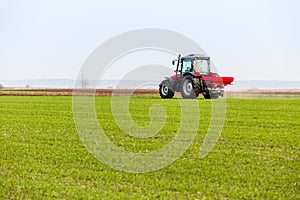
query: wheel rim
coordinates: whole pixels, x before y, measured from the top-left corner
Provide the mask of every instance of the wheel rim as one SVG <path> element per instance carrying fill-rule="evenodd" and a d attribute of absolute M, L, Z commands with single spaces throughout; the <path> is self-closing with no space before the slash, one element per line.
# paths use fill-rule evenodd
<path fill-rule="evenodd" d="M 183 90 L 186 95 L 190 95 L 191 94 L 193 90 L 193 86 L 190 80 L 186 80 L 184 83 L 183 88 Z"/>
<path fill-rule="evenodd" d="M 162 87 L 162 91 L 161 89 L 163 95 L 166 96 L 168 93 L 169 89 L 167 85 L 163 85 Z"/>

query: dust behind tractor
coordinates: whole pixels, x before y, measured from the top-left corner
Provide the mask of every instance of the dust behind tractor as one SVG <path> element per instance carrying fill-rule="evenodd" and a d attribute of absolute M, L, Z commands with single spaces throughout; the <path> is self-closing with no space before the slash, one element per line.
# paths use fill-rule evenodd
<path fill-rule="evenodd" d="M 172 64 L 176 66 L 175 72 L 176 74 L 170 77 L 166 77 L 159 85 L 159 91 L 161 98 L 172 98 L 176 92 L 180 92 L 183 98 L 197 98 L 201 93 L 205 99 L 215 99 L 219 97 L 224 95 L 224 87 L 230 84 L 234 81 L 234 77 L 220 77 L 216 72 L 212 72 L 211 66 L 210 57 L 204 55 L 198 54 L 190 54 L 190 55 L 182 57 L 179 54 L 178 58 L 173 60 Z"/>

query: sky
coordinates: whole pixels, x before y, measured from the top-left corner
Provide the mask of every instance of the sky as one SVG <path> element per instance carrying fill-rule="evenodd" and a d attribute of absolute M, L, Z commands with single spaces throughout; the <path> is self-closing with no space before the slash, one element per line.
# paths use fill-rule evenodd
<path fill-rule="evenodd" d="M 81 67 L 91 52 L 101 44 L 112 37 L 127 31 L 144 28 L 154 28 L 172 30 L 184 35 L 195 41 L 209 54 L 221 75 L 233 76 L 238 80 L 287 80 L 300 81 L 300 60 L 299 56 L 300 50 L 300 1 L 296 0 L 201 0 L 188 0 L 182 1 L 172 0 L 154 0 L 148 1 L 134 0 L 120 1 L 114 0 L 104 1 L 54 0 L 50 1 L 28 0 L 1 0 L 0 5 L 0 80 L 37 79 L 76 79 Z M 115 78 L 119 76 L 117 69 L 108 77 Z M 170 59 L 166 56 L 167 62 L 172 68 Z"/>

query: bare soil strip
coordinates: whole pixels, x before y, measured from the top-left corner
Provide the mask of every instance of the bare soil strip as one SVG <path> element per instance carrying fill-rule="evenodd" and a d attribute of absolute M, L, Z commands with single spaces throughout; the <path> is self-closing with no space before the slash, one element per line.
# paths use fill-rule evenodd
<path fill-rule="evenodd" d="M 74 89 L 70 88 L 63 89 L 57 88 L 32 88 L 28 89 L 20 88 L 7 88 L 5 89 L 0 89 L 0 96 L 72 96 Z M 115 95 L 120 96 L 125 96 L 129 95 L 138 96 L 159 96 L 158 89 L 114 89 L 110 88 L 108 89 L 76 89 L 76 94 L 83 95 L 107 96 Z M 232 90 L 226 91 L 226 96 L 234 96 L 255 95 L 300 95 L 300 89 L 294 90 L 264 90 L 255 89 L 251 90 Z"/>
<path fill-rule="evenodd" d="M 152 89 L 99 89 L 75 89 L 75 90 L 70 88 L 66 89 L 41 88 L 37 89 L 21 89 L 17 88 L 19 89 L 4 89 L 0 90 L 0 96 L 71 96 L 74 94 L 85 95 L 106 96 L 110 96 L 114 95 L 121 96 L 127 95 L 140 96 L 145 96 L 149 95 L 151 96 L 155 95 L 159 95 L 158 90 Z M 76 91 L 76 94 L 73 92 Z"/>

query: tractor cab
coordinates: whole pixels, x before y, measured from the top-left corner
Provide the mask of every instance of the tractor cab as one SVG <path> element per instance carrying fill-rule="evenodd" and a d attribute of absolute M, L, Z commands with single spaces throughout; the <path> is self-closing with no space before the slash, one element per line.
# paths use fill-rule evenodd
<path fill-rule="evenodd" d="M 183 75 L 187 73 L 192 73 L 196 75 L 206 75 L 210 73 L 210 57 L 202 55 L 203 54 L 190 54 L 190 55 L 182 57 L 179 55 L 178 59 L 172 61 L 173 66 L 177 61 L 177 66 L 175 72 L 180 74 Z"/>

